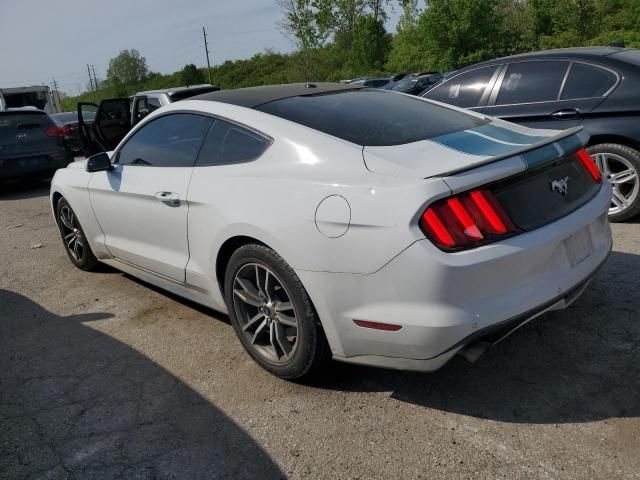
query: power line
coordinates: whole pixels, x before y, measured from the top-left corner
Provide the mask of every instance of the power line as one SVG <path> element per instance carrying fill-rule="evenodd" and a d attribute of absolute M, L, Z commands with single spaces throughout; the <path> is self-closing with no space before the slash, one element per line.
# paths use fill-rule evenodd
<path fill-rule="evenodd" d="M 209 80 L 209 84 L 212 84 L 211 67 L 210 68 L 209 52 L 206 33 L 205 27 L 203 25 L 202 30 L 203 30 L 204 42 L 205 49 L 207 61 L 208 74 Z"/>

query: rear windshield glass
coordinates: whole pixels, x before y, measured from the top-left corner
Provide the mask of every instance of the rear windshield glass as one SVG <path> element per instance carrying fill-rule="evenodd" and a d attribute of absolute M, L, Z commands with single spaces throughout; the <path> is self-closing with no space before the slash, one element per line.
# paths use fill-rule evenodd
<path fill-rule="evenodd" d="M 77 120 L 77 113 L 75 112 L 64 112 L 62 113 L 52 115 L 52 116 L 56 121 L 61 122 L 76 122 Z"/>
<path fill-rule="evenodd" d="M 9 139 L 13 140 L 17 134 L 34 130 L 43 130 L 54 125 L 46 114 L 37 112 L 31 113 L 17 112 L 7 113 L 0 113 L 0 144 L 7 143 Z"/>
<path fill-rule="evenodd" d="M 288 98 L 259 105 L 256 109 L 309 127 L 356 144 L 366 146 L 384 146 L 405 144 L 428 139 L 457 131 L 473 128 L 488 122 L 482 119 L 419 99 L 382 90 L 362 89 Z"/>

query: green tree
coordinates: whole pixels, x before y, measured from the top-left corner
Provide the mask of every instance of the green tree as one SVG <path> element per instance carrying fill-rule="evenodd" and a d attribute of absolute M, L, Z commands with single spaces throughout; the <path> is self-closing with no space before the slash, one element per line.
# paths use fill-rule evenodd
<path fill-rule="evenodd" d="M 441 70 L 448 70 L 495 57 L 500 53 L 500 40 L 502 19 L 497 7 L 499 0 L 427 0 L 427 7 L 420 18 L 417 28 L 424 41 L 423 46 L 427 51 L 426 63 Z"/>
<path fill-rule="evenodd" d="M 195 85 L 205 83 L 204 76 L 201 70 L 200 70 L 193 64 L 187 64 L 180 72 L 182 83 L 186 85 Z"/>
<path fill-rule="evenodd" d="M 401 3 L 403 12 L 398 22 L 396 34 L 392 40 L 391 49 L 386 67 L 390 72 L 404 72 L 421 70 L 426 67 L 426 54 L 421 33 L 417 28 L 418 22 L 420 17 L 420 13 L 417 0 L 401 0 Z"/>
<path fill-rule="evenodd" d="M 353 33 L 352 42 L 350 52 L 350 67 L 355 75 L 366 74 L 372 72 L 381 72 L 386 61 L 388 55 L 390 44 L 390 40 L 386 32 L 382 21 L 372 16 L 367 15 L 359 18 L 356 23 Z"/>
<path fill-rule="evenodd" d="M 110 60 L 106 78 L 113 84 L 121 84 L 127 86 L 139 83 L 145 80 L 148 76 L 149 72 L 146 60 L 135 48 L 130 50 L 123 50 L 114 58 Z"/>

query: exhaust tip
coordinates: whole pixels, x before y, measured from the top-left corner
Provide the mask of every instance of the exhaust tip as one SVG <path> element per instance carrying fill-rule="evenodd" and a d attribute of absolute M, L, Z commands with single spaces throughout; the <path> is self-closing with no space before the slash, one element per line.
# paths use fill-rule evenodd
<path fill-rule="evenodd" d="M 478 359 L 487 349 L 491 344 L 489 341 L 478 340 L 467 345 L 461 349 L 457 354 L 461 356 L 470 363 L 475 363 Z"/>

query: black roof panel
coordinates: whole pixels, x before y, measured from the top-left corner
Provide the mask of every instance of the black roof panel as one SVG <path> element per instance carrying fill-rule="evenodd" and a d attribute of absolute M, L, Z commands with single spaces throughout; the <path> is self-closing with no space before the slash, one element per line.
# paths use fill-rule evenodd
<path fill-rule="evenodd" d="M 347 84 L 335 83 L 293 83 L 291 84 L 271 85 L 243 88 L 217 91 L 196 96 L 189 98 L 192 100 L 199 100 L 214 101 L 252 108 L 277 100 L 305 95 L 313 95 L 332 92 L 336 91 L 357 89 L 362 87 Z"/>

